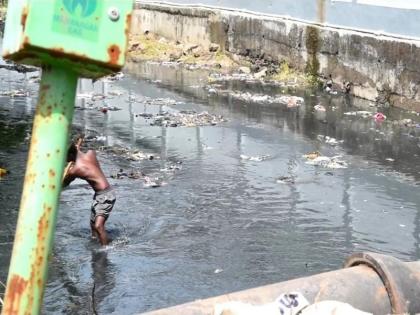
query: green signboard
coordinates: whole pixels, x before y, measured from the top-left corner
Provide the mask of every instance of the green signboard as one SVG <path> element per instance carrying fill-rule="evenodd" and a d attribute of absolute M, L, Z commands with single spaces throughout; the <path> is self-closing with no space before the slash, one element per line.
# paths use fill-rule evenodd
<path fill-rule="evenodd" d="M 91 41 L 97 41 L 98 39 L 101 18 L 103 14 L 103 0 L 56 0 L 55 3 L 53 18 L 53 31 L 60 33 Z"/>

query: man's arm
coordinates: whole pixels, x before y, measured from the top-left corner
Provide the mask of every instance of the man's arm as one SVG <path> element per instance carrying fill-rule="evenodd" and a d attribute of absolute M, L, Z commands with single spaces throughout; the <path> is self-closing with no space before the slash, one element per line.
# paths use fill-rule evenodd
<path fill-rule="evenodd" d="M 64 187 L 68 186 L 71 182 L 75 180 L 76 177 L 72 174 L 72 169 L 74 166 L 74 162 L 69 162 L 66 167 L 64 171 L 62 180 L 63 186 Z"/>

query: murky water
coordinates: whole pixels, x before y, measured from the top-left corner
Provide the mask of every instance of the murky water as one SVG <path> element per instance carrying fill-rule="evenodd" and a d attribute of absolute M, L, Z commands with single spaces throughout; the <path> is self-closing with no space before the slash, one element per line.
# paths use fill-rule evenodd
<path fill-rule="evenodd" d="M 220 88 L 271 94 L 292 93 L 306 98 L 304 105 L 296 109 L 288 109 L 284 106 L 254 104 L 236 100 L 224 95 L 211 94 L 205 89 L 207 74 L 154 65 L 128 67 L 138 76 L 128 75 L 116 82 L 80 82 L 79 93 L 98 92 L 112 95 L 91 105 L 86 99 L 78 98 L 74 121 L 76 127 L 98 140 L 87 145 L 108 148 L 99 152 L 101 164 L 117 193 L 117 203 L 106 226 L 114 240 L 108 248 L 102 248 L 89 238 L 89 214 L 92 191 L 83 181 L 76 181 L 62 193 L 55 242 L 42 314 L 132 314 L 238 290 L 339 268 L 348 255 L 357 251 L 373 251 L 393 255 L 404 260 L 420 260 L 420 198 L 418 192 L 420 181 L 420 129 L 395 126 L 388 122 L 377 124 L 372 119 L 344 116 L 344 112 L 370 108 L 367 103 L 311 91 L 303 92 L 279 87 L 259 86 L 231 82 L 223 84 Z M 21 190 L 37 85 L 29 82 L 31 76 L 0 70 L 1 91 L 22 88 L 31 90 L 30 96 L 21 98 L 0 97 L 0 167 L 6 167 L 12 173 L 0 181 L 1 220 L 0 231 L 0 280 L 6 280 Z M 224 116 L 228 121 L 215 126 L 166 128 L 153 125 L 137 114 L 192 110 Z M 316 150 L 327 156 L 340 155 L 349 165 L 347 169 L 329 169 L 306 164 L 303 155 Z M 156 188 L 147 187 L 142 179 L 110 178 L 120 171 L 139 171 L 166 184 Z M 153 160 L 130 160 L 109 148 L 122 148 L 154 156 Z M 386 110 L 386 114 L 394 119 L 419 118 L 403 112 Z M 324 142 L 318 135 L 329 136 L 344 141 L 334 147 Z M 91 106 L 116 106 L 123 110 L 103 113 Z M 325 113 L 314 112 L 313 106 L 321 103 L 328 108 Z"/>

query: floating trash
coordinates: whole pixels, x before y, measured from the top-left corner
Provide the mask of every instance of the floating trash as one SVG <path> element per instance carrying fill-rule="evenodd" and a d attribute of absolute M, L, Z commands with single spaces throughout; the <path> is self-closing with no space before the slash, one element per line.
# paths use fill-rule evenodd
<path fill-rule="evenodd" d="M 117 146 L 114 146 L 110 147 L 100 147 L 99 149 L 102 151 L 112 153 L 116 155 L 129 161 L 134 161 L 153 160 L 158 159 L 161 157 L 151 154 L 143 153 L 143 152 L 136 150 L 131 150 L 127 148 Z"/>
<path fill-rule="evenodd" d="M 126 178 L 133 179 L 139 179 L 145 176 L 141 171 L 137 171 L 137 170 L 129 172 L 126 172 L 122 169 L 121 168 L 118 172 L 112 175 L 111 174 L 111 178 L 118 179 L 122 179 Z"/>
<path fill-rule="evenodd" d="M 319 104 L 317 105 L 315 105 L 314 108 L 315 110 L 321 112 L 325 112 L 326 110 L 327 109 L 323 106 Z"/>
<path fill-rule="evenodd" d="M 99 107 L 98 110 L 104 113 L 108 112 L 109 111 L 118 111 L 122 110 L 121 108 L 113 106 L 102 106 L 104 107 Z"/>
<path fill-rule="evenodd" d="M 164 105 L 169 106 L 176 105 L 179 103 L 175 100 L 170 98 L 158 98 L 154 99 L 150 98 L 145 98 L 145 100 L 143 102 L 148 105 L 155 105 L 160 106 Z"/>
<path fill-rule="evenodd" d="M 242 160 L 246 160 L 260 162 L 264 161 L 272 157 L 269 155 L 254 156 L 240 155 L 240 157 Z"/>
<path fill-rule="evenodd" d="M 178 162 L 174 164 L 169 164 L 164 168 L 159 170 L 162 172 L 173 172 L 178 171 L 182 169 L 182 162 Z"/>
<path fill-rule="evenodd" d="M 154 155 L 148 154 L 146 154 L 142 152 L 138 151 L 139 152 L 129 153 L 128 154 L 128 159 L 133 161 L 148 160 L 153 160 L 155 159 Z"/>
<path fill-rule="evenodd" d="M 294 177 L 290 176 L 283 176 L 279 177 L 276 181 L 277 183 L 286 184 L 294 184 L 295 182 L 295 181 Z"/>
<path fill-rule="evenodd" d="M 1 97 L 2 96 L 7 96 L 12 98 L 19 97 L 28 97 L 30 92 L 19 89 L 17 90 L 6 91 L 0 92 Z"/>
<path fill-rule="evenodd" d="M 227 121 L 220 115 L 212 115 L 207 112 L 197 113 L 193 111 L 180 111 L 182 112 L 170 113 L 166 112 L 153 116 L 153 118 L 149 116 L 154 121 L 149 124 L 153 126 L 172 127 L 185 127 L 208 126 L 214 126 L 222 122 Z"/>
<path fill-rule="evenodd" d="M 92 94 L 91 99 L 93 101 L 98 101 L 106 99 L 106 96 L 105 95 L 100 93 L 95 93 L 97 94 Z"/>
<path fill-rule="evenodd" d="M 120 72 L 113 74 L 102 79 L 104 81 L 118 81 L 122 79 L 123 77 L 124 79 L 124 74 L 123 72 Z"/>
<path fill-rule="evenodd" d="M 327 144 L 332 145 L 330 146 L 335 146 L 343 143 L 345 141 L 343 140 L 338 140 L 334 138 L 327 136 L 321 135 L 319 135 L 317 136 L 318 140 L 323 141 Z"/>
<path fill-rule="evenodd" d="M 247 102 L 259 103 L 266 104 L 281 104 L 285 105 L 289 108 L 292 108 L 300 106 L 304 103 L 304 99 L 300 97 L 287 95 L 276 96 L 272 96 L 260 94 L 253 94 L 249 92 L 241 93 L 230 91 L 220 91 L 221 93 L 228 94 L 230 97 Z"/>
<path fill-rule="evenodd" d="M 382 113 L 378 112 L 379 113 L 375 113 L 373 116 L 373 118 L 374 118 L 376 122 L 381 122 L 385 121 L 387 117 Z"/>
<path fill-rule="evenodd" d="M 303 155 L 303 157 L 309 160 L 312 160 L 317 158 L 322 155 L 321 154 L 321 153 L 317 151 L 313 151 L 315 152 L 306 153 L 308 154 Z"/>
<path fill-rule="evenodd" d="M 346 116 L 358 116 L 364 118 L 368 118 L 372 117 L 372 112 L 366 111 L 354 111 L 350 112 L 347 112 L 343 114 Z"/>
<path fill-rule="evenodd" d="M 156 188 L 161 187 L 166 185 L 166 183 L 162 181 L 158 178 L 151 178 L 147 176 L 144 177 L 144 182 L 143 186 L 146 188 Z"/>
<path fill-rule="evenodd" d="M 348 166 L 347 162 L 343 161 L 341 156 L 329 157 L 323 156 L 319 156 L 312 159 L 309 159 L 306 163 L 306 164 L 318 166 L 327 168 L 336 169 L 344 169 L 348 167 Z"/>
<path fill-rule="evenodd" d="M 150 113 L 139 113 L 141 114 L 136 114 L 135 117 L 142 117 L 146 119 L 150 119 L 153 118 L 154 115 Z"/>
<path fill-rule="evenodd" d="M 0 168 L 0 178 L 1 178 L 7 175 L 8 173 L 8 171 L 6 169 L 2 168 Z"/>
<path fill-rule="evenodd" d="M 123 92 L 118 90 L 111 90 L 113 91 L 109 91 L 108 94 L 108 95 L 115 96 L 119 96 L 123 95 Z"/>

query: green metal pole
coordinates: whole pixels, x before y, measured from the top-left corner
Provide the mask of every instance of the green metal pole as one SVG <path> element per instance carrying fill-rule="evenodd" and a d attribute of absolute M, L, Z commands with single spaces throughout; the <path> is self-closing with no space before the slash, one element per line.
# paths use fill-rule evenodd
<path fill-rule="evenodd" d="M 47 280 L 48 261 L 52 248 L 55 229 L 59 198 L 62 186 L 62 176 L 67 152 L 68 136 L 73 116 L 75 96 L 77 83 L 77 74 L 67 69 L 56 68 L 47 66 L 43 68 L 38 101 L 34 122 L 21 203 L 11 262 L 10 265 L 7 286 L 2 315 L 28 314 L 33 315 L 40 313 L 45 285 Z"/>

